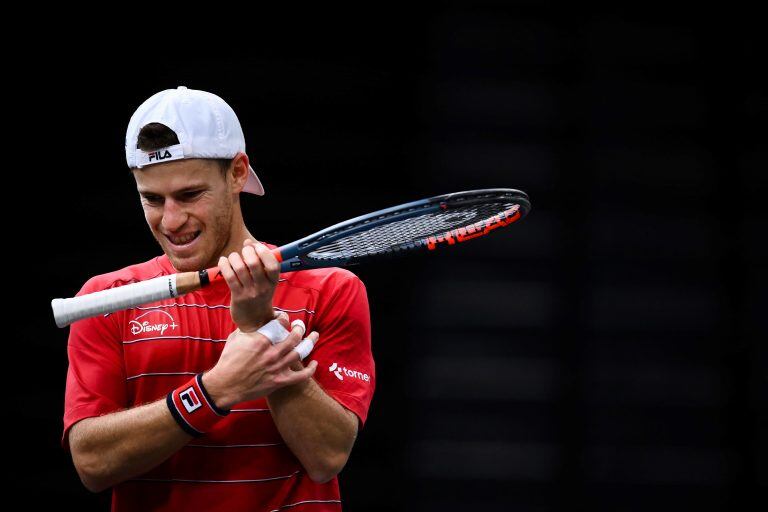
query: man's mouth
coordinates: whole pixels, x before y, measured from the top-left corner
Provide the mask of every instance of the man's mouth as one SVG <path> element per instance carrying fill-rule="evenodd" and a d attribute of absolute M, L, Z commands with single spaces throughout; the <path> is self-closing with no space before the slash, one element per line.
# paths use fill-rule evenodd
<path fill-rule="evenodd" d="M 168 240 L 175 246 L 185 246 L 190 244 L 200 235 L 201 231 L 200 230 L 188 234 L 175 236 L 173 235 L 165 235 Z"/>

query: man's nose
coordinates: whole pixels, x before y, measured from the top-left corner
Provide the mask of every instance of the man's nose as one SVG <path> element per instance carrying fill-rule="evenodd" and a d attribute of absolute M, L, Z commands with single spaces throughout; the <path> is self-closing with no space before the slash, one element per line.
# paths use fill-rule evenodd
<path fill-rule="evenodd" d="M 188 217 L 187 213 L 184 210 L 177 202 L 171 199 L 167 199 L 164 203 L 162 226 L 166 231 L 174 232 L 179 230 L 185 223 Z"/>

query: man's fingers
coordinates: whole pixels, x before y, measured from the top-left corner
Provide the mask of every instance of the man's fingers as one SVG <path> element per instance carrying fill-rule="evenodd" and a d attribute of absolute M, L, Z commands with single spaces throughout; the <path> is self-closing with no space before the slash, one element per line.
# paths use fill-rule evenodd
<path fill-rule="evenodd" d="M 292 329 L 297 326 L 301 328 L 301 336 L 303 336 L 304 335 L 306 331 L 306 327 L 303 321 L 299 319 L 297 319 L 290 323 Z"/>
<path fill-rule="evenodd" d="M 249 273 L 254 279 L 264 273 L 264 266 L 256 251 L 252 245 L 247 245 L 243 248 L 242 257 L 249 270 Z"/>
<path fill-rule="evenodd" d="M 311 353 L 314 348 L 316 340 L 314 336 L 302 340 L 289 351 L 285 352 L 281 351 L 282 357 L 279 363 L 280 367 L 289 367 L 294 368 L 295 364 L 304 359 Z"/>
<path fill-rule="evenodd" d="M 288 368 L 291 369 L 295 368 L 300 369 L 304 366 L 300 363 L 301 359 L 300 355 L 294 348 L 283 354 L 279 362 L 279 367 L 282 369 Z"/>
<path fill-rule="evenodd" d="M 311 338 L 306 338 L 301 341 L 295 348 L 294 346 L 294 352 L 296 352 L 301 360 L 305 359 L 309 355 L 313 349 L 315 344 Z"/>
<path fill-rule="evenodd" d="M 290 333 L 280 322 L 275 319 L 273 319 L 257 329 L 257 332 L 269 340 L 272 345 L 278 345 L 289 337 Z"/>
<path fill-rule="evenodd" d="M 286 312 L 282 311 L 276 311 L 274 314 L 274 319 L 278 321 L 286 330 L 293 330 L 293 328 L 299 326 L 301 329 L 301 333 L 300 337 L 303 337 L 306 331 L 306 327 L 303 321 L 299 319 L 294 320 L 289 323 L 289 316 Z"/>
<path fill-rule="evenodd" d="M 302 360 L 306 358 L 312 351 L 317 343 L 319 339 L 319 333 L 316 331 L 312 331 L 309 335 L 298 344 L 294 349 L 300 356 Z"/>
<path fill-rule="evenodd" d="M 252 282 L 251 272 L 241 256 L 236 252 L 232 252 L 228 258 L 229 262 L 241 285 L 244 287 Z"/>
<path fill-rule="evenodd" d="M 218 262 L 218 266 L 221 272 L 221 273 L 228 285 L 231 290 L 235 290 L 242 287 L 229 261 L 226 257 L 220 257 Z"/>
<path fill-rule="evenodd" d="M 293 327 L 289 323 L 289 317 L 287 313 L 283 311 L 276 311 L 275 314 L 275 319 L 279 321 L 282 326 L 288 330 L 289 330 Z"/>
<path fill-rule="evenodd" d="M 317 361 L 312 360 L 307 366 L 300 370 L 290 372 L 284 381 L 285 385 L 289 385 L 294 384 L 308 380 L 315 372 L 317 365 Z"/>
<path fill-rule="evenodd" d="M 296 353 L 299 359 L 303 360 L 311 353 L 315 346 L 319 338 L 319 334 L 317 332 L 313 331 L 308 337 L 301 340 L 293 347 L 293 352 Z"/>
<path fill-rule="evenodd" d="M 276 284 L 279 279 L 280 264 L 270 250 L 263 244 L 246 239 L 242 252 L 242 258 L 249 269 L 250 273 L 254 280 L 259 276 L 263 274 L 272 284 Z"/>
<path fill-rule="evenodd" d="M 301 340 L 303 334 L 301 328 L 297 326 L 291 329 L 290 334 L 283 340 L 275 345 L 281 358 L 286 354 L 292 350 Z"/>
<path fill-rule="evenodd" d="M 279 280 L 280 264 L 267 246 L 257 242 L 255 245 L 251 245 L 258 255 L 263 266 L 263 271 L 267 277 L 272 283 L 276 284 Z"/>

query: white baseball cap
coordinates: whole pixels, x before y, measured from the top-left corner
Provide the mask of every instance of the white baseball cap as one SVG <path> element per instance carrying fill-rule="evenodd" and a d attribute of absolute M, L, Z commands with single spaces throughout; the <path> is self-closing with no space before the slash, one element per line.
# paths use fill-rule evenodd
<path fill-rule="evenodd" d="M 153 164 L 188 158 L 209 158 L 214 159 L 233 158 L 240 152 L 245 152 L 245 142 L 242 129 L 234 110 L 219 96 L 203 91 L 180 86 L 176 89 L 164 90 L 152 96 L 139 106 L 131 118 L 127 129 L 125 149 L 127 165 L 131 168 L 141 168 Z M 166 126 L 175 132 L 179 140 L 179 144 L 146 152 L 137 147 L 139 131 L 149 123 L 159 123 Z M 249 166 L 250 174 L 242 191 L 264 196 L 264 189 L 253 168 Z"/>

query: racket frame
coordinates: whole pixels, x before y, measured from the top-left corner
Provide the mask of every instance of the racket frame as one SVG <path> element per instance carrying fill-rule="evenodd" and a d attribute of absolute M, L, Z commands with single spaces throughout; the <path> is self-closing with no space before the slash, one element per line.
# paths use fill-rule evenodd
<path fill-rule="evenodd" d="M 486 203 L 492 198 L 504 199 L 520 205 L 520 217 L 514 220 L 522 219 L 530 210 L 530 202 L 526 193 L 513 189 L 496 188 L 459 192 L 436 196 L 380 210 L 350 219 L 327 228 L 306 237 L 280 247 L 275 254 L 281 262 L 281 272 L 288 272 L 310 268 L 317 268 L 355 265 L 349 261 L 353 258 L 326 258 L 318 260 L 303 256 L 314 250 L 345 237 L 382 225 L 442 210 L 449 210 L 474 204 Z"/>

